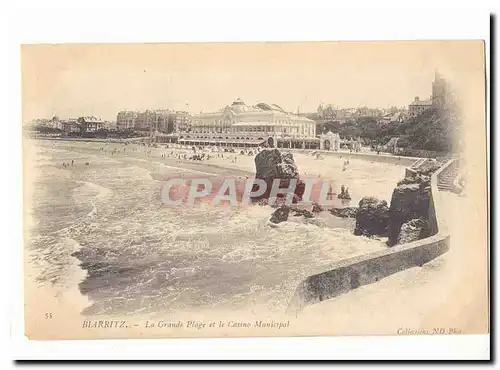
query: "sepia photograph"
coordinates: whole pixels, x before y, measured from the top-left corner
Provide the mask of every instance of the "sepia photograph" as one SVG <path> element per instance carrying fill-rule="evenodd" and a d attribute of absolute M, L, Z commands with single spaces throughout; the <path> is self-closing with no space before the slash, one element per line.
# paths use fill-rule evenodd
<path fill-rule="evenodd" d="M 486 136 L 486 72 L 485 45 L 483 40 L 444 40 L 440 41 L 379 41 L 30 44 L 21 45 L 25 335 L 32 340 L 148 338 L 176 338 L 488 334 L 489 330 L 488 195 Z"/>

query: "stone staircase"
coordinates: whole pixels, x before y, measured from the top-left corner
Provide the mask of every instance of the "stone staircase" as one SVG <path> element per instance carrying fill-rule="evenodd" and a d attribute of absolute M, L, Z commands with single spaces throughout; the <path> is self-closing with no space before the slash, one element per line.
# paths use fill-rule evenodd
<path fill-rule="evenodd" d="M 462 193 L 462 188 L 461 188 L 455 184 L 460 171 L 460 164 L 459 160 L 455 160 L 452 164 L 441 173 L 438 178 L 438 182 L 437 186 L 440 191 L 449 191 L 458 194 Z"/>

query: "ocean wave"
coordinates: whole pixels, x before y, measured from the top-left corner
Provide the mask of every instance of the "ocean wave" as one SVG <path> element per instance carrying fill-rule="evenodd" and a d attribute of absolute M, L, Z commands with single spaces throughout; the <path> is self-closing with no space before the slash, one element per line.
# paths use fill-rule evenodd
<path fill-rule="evenodd" d="M 83 216 L 77 219 L 69 227 L 37 238 L 35 258 L 42 267 L 40 278 L 47 282 L 63 282 L 66 275 L 74 275 L 75 260 L 85 273 L 84 280 L 74 283 L 92 304 L 83 310 L 83 314 L 123 314 L 196 310 L 202 307 L 230 307 L 251 305 L 255 302 L 274 310 L 287 300 L 297 285 L 295 279 L 312 266 L 317 266 L 385 247 L 382 241 L 353 235 L 351 227 L 334 217 L 318 216 L 313 219 L 292 216 L 278 228 L 269 227 L 268 221 L 274 209 L 268 206 L 250 205 L 246 207 L 211 207 L 205 204 L 188 208 L 168 207 L 153 198 L 159 193 L 158 182 L 151 174 L 167 175 L 181 172 L 210 172 L 194 171 L 158 162 L 155 158 L 97 155 L 90 160 L 91 166 L 82 170 L 44 169 L 42 175 L 49 178 L 55 174 L 58 181 L 56 190 L 53 184 L 42 188 L 38 198 L 44 197 L 47 205 L 56 200 L 71 213 L 77 209 Z M 40 213 L 33 218 L 53 217 L 62 226 L 61 215 L 52 207 L 39 207 Z M 75 150 L 63 153 L 64 160 L 72 158 L 78 163 L 91 156 L 86 147 L 82 154 Z M 342 175 L 338 183 L 352 185 L 349 189 L 358 195 L 363 193 L 349 177 Z M 254 167 L 253 158 L 241 158 L 241 163 L 227 165 Z M 366 170 L 360 183 L 365 184 L 367 177 L 373 177 L 373 170 Z M 363 168 L 352 160 L 352 168 Z M 58 163 L 64 161 L 56 154 Z M 90 213 L 85 205 L 92 207 Z"/>

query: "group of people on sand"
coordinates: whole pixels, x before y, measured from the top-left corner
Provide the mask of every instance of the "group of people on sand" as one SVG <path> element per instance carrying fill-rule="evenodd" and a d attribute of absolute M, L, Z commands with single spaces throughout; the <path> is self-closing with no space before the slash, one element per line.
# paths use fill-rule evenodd
<path fill-rule="evenodd" d="M 341 186 L 341 190 L 340 194 L 337 195 L 332 186 L 333 185 L 330 185 L 329 190 L 327 194 L 327 200 L 331 200 L 335 198 L 334 197 L 336 194 L 338 199 L 347 200 L 351 200 L 351 196 L 350 196 L 348 187 L 344 185 Z"/>
<path fill-rule="evenodd" d="M 178 161 L 182 160 L 205 161 L 214 158 L 218 158 L 226 160 L 232 163 L 238 162 L 238 158 L 240 155 L 251 156 L 255 155 L 260 152 L 260 148 L 250 149 L 245 149 L 237 150 L 237 148 L 231 147 L 228 148 L 196 146 L 182 146 L 180 144 L 178 149 L 185 150 L 182 152 L 178 152 L 173 150 L 161 154 L 161 158 L 165 159 L 170 158 L 177 159 Z"/>
<path fill-rule="evenodd" d="M 75 165 L 75 162 L 72 158 L 71 162 L 65 163 L 67 162 L 63 162 L 62 165 L 63 168 L 72 167 Z M 89 162 L 85 162 L 85 166 L 89 166 L 90 164 Z"/>
<path fill-rule="evenodd" d="M 341 192 L 342 193 L 338 194 L 338 198 L 341 199 L 350 200 L 351 198 L 348 187 L 344 185 L 342 185 L 341 188 Z"/>

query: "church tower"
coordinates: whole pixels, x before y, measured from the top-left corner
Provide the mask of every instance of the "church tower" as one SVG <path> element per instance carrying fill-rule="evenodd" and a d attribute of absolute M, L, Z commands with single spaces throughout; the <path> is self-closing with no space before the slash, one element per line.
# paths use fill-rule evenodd
<path fill-rule="evenodd" d="M 437 70 L 435 72 L 435 76 L 434 80 L 432 84 L 432 104 L 435 106 L 441 106 L 445 104 L 446 102 L 447 87 L 447 83 L 445 79 L 441 76 Z"/>

